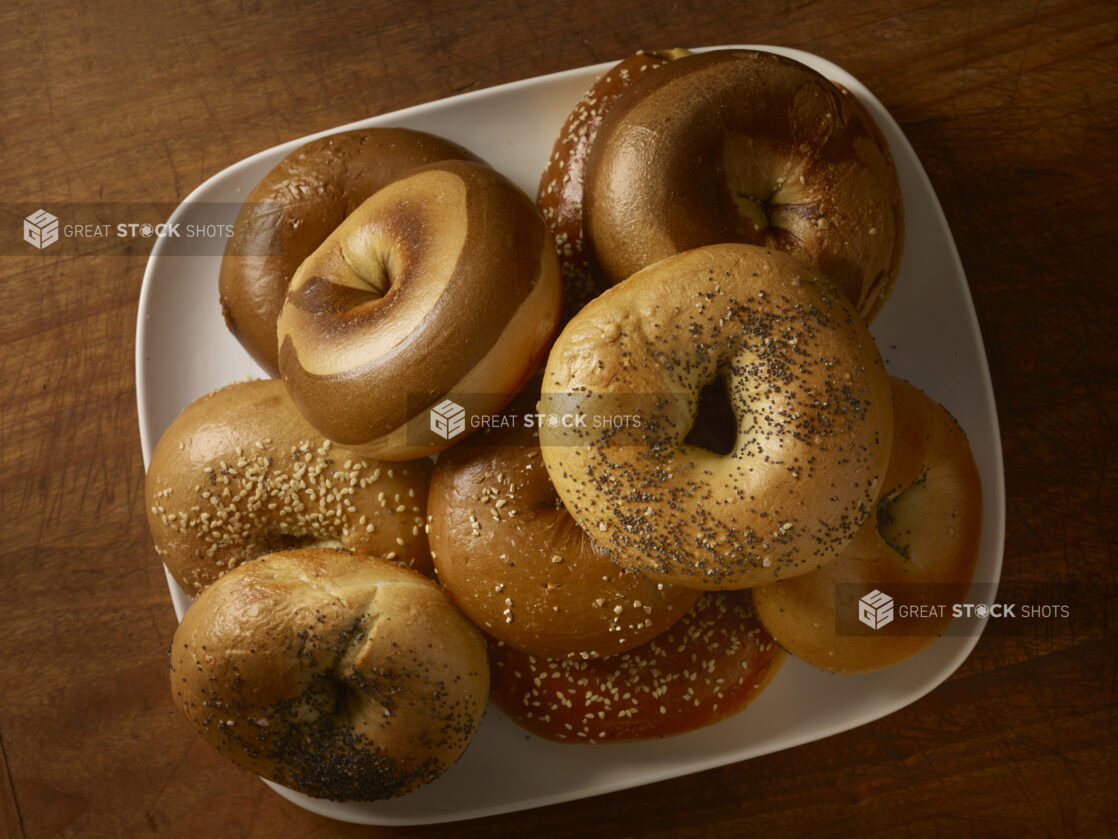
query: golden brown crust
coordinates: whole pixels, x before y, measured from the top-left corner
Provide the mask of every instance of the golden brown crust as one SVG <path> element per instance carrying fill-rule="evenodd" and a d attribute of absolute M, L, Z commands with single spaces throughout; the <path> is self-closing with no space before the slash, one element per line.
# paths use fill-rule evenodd
<path fill-rule="evenodd" d="M 471 415 L 497 412 L 525 382 L 545 352 L 557 326 L 561 293 L 557 261 L 542 221 L 531 200 L 507 179 L 487 166 L 461 160 L 427 165 L 380 191 L 350 215 L 301 266 L 294 278 L 278 324 L 281 373 L 299 409 L 323 435 L 358 452 L 388 460 L 415 459 L 443 449 L 454 441 L 434 435 L 428 424 L 428 410 L 453 393 L 461 394 Z"/>
<path fill-rule="evenodd" d="M 178 706 L 203 739 L 239 765 L 270 780 L 312 796 L 340 800 L 374 800 L 401 795 L 437 777 L 462 754 L 481 719 L 489 691 L 485 640 L 429 579 L 381 559 L 326 549 L 302 549 L 275 553 L 235 569 L 208 588 L 188 609 L 174 636 L 170 652 L 170 683 Z"/>
<path fill-rule="evenodd" d="M 372 128 L 334 134 L 307 143 L 288 155 L 252 189 L 239 213 L 222 262 L 219 281 L 222 309 L 228 327 L 259 365 L 272 376 L 278 376 L 276 324 L 291 279 L 300 264 L 344 218 L 373 193 L 427 163 L 447 159 L 478 160 L 472 153 L 452 142 L 421 132 L 400 128 Z"/>
<path fill-rule="evenodd" d="M 978 559 L 982 519 L 982 494 L 979 474 L 963 431 L 945 409 L 913 386 L 900 379 L 891 378 L 896 416 L 893 450 L 880 503 L 839 557 L 815 573 L 754 589 L 755 602 L 764 624 L 786 650 L 816 667 L 833 672 L 854 673 L 880 669 L 910 658 L 938 637 L 952 618 L 949 608 L 937 616 L 925 609 L 917 631 L 900 619 L 873 631 L 873 635 L 837 632 L 836 611 L 852 617 L 858 615 L 858 599 L 876 589 L 889 593 L 891 586 L 902 586 L 906 606 L 931 606 L 962 601 L 970 585 Z"/>
<path fill-rule="evenodd" d="M 593 658 L 615 654 L 646 643 L 683 617 L 700 593 L 660 583 L 617 565 L 580 529 L 559 501 L 541 458 L 535 429 L 517 428 L 481 435 L 441 453 L 432 479 L 428 514 L 429 540 L 440 583 L 463 612 L 489 635 L 535 656 Z"/>
<path fill-rule="evenodd" d="M 707 592 L 679 622 L 649 643 L 621 655 L 591 660 L 538 658 L 492 641 L 490 647 L 492 683 L 491 698 L 494 704 L 521 726 L 544 738 L 567 743 L 620 742 L 661 738 L 700 728 L 738 713 L 764 689 L 785 659 L 756 617 L 748 592 Z"/>
<path fill-rule="evenodd" d="M 229 570 L 268 551 L 313 544 L 337 546 L 384 557 L 429 574 L 432 569 L 423 525 L 430 468 L 428 463 L 384 464 L 330 444 L 301 417 L 280 380 L 239 381 L 202 397 L 185 408 L 163 434 L 152 455 L 147 474 L 145 492 L 149 524 L 157 552 L 177 582 L 192 597 Z"/>
<path fill-rule="evenodd" d="M 903 237 L 900 187 L 889 151 L 868 113 L 846 92 L 806 66 L 776 54 L 743 50 L 720 50 L 683 57 L 636 81 L 604 118 L 585 169 L 586 234 L 607 277 L 615 283 L 663 257 L 695 247 L 722 242 L 742 242 L 780 249 L 814 266 L 839 287 L 864 318 L 878 310 L 895 277 Z"/>
<path fill-rule="evenodd" d="M 812 571 L 827 562 L 850 541 L 876 501 L 888 459 L 893 415 L 888 379 L 870 332 L 848 303 L 811 269 L 784 254 L 752 246 L 728 244 L 698 249 L 658 262 L 595 299 L 567 325 L 552 349 L 545 373 L 541 406 L 544 413 L 586 415 L 581 427 L 541 426 L 542 455 L 561 499 L 581 526 L 619 561 L 642 569 L 656 579 L 692 588 L 742 588 Z M 687 442 L 703 386 L 723 379 L 739 427 L 731 452 L 720 455 Z M 618 431 L 610 416 L 636 415 L 641 425 Z"/>
<path fill-rule="evenodd" d="M 612 106 L 637 78 L 684 54 L 687 50 L 670 50 L 659 52 L 638 52 L 610 68 L 590 87 L 567 117 L 554 144 L 547 168 L 542 173 L 537 195 L 537 205 L 555 241 L 563 282 L 564 301 L 562 322 L 566 323 L 584 305 L 609 286 L 585 243 L 583 225 L 583 188 L 587 158 L 603 118 Z"/>

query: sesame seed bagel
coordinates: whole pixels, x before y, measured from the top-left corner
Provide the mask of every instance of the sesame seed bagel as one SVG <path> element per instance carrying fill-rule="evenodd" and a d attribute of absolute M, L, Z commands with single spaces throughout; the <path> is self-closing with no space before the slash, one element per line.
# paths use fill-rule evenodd
<path fill-rule="evenodd" d="M 578 526 L 560 502 L 541 458 L 535 429 L 519 426 L 479 435 L 440 454 L 431 482 L 428 509 L 428 536 L 439 581 L 455 603 L 487 634 L 523 651 L 541 656 L 590 658 L 615 654 L 647 642 L 681 618 L 699 596 L 699 592 L 659 583 L 634 570 L 620 567 Z"/>
<path fill-rule="evenodd" d="M 564 323 L 587 302 L 609 286 L 585 244 L 583 226 L 583 189 L 587 157 L 604 115 L 636 79 L 673 59 L 690 53 L 682 48 L 662 51 L 639 52 L 614 65 L 595 82 L 581 98 L 562 125 L 538 188 L 537 205 L 555 240 L 563 282 L 564 304 L 562 319 Z"/>
<path fill-rule="evenodd" d="M 477 728 L 487 701 L 489 677 L 485 640 L 428 578 L 379 558 L 314 547 L 278 552 L 237 568 L 213 584 L 190 606 L 177 630 L 170 651 L 170 683 L 178 706 L 203 739 L 238 765 L 268 779 L 311 796 L 342 801 L 368 801 L 398 796 L 438 777 L 463 753 Z"/>
<path fill-rule="evenodd" d="M 268 551 L 311 545 L 336 546 L 385 557 L 425 573 L 432 571 L 424 529 L 429 463 L 383 464 L 331 444 L 311 428 L 298 412 L 278 379 L 234 383 L 204 396 L 187 406 L 164 432 L 151 456 L 145 488 L 149 524 L 157 552 L 176 581 L 193 597 L 229 570 Z"/>
<path fill-rule="evenodd" d="M 579 524 L 618 561 L 662 581 L 690 588 L 730 589 L 754 586 L 815 570 L 827 562 L 852 539 L 876 501 L 889 456 L 893 414 L 887 374 L 869 331 L 846 300 L 809 268 L 785 254 L 747 245 L 726 244 L 697 249 L 660 261 L 592 300 L 565 328 L 552 349 L 543 378 L 541 413 L 580 420 L 540 425 L 543 460 L 561 499 Z M 701 390 L 715 381 L 724 389 L 737 429 L 729 452 L 721 454 L 686 441 L 696 420 Z"/>
<path fill-rule="evenodd" d="M 249 193 L 236 218 L 220 269 L 219 286 L 222 310 L 228 328 L 260 366 L 271 376 L 279 376 L 276 325 L 291 279 L 299 265 L 323 242 L 329 233 L 370 195 L 427 163 L 447 159 L 477 160 L 473 154 L 454 143 L 426 133 L 402 128 L 384 127 L 337 133 L 306 143 L 282 159 Z"/>
<path fill-rule="evenodd" d="M 573 743 L 594 743 L 645 740 L 680 734 L 723 720 L 743 710 L 767 685 L 785 658 L 758 620 L 747 592 L 706 592 L 680 621 L 650 642 L 623 654 L 591 660 L 539 658 L 496 642 L 490 642 L 491 699 L 498 708 L 525 729 L 550 740 Z"/>
<path fill-rule="evenodd" d="M 281 373 L 298 408 L 325 437 L 366 455 L 389 460 L 413 459 L 437 452 L 455 441 L 432 432 L 427 412 L 451 394 L 473 415 L 495 413 L 516 393 L 545 354 L 558 325 L 561 291 L 555 248 L 532 201 L 503 175 L 479 163 L 449 161 L 429 165 L 379 191 L 351 214 L 301 266 L 294 277 L 278 323 Z"/>
<path fill-rule="evenodd" d="M 756 607 L 766 627 L 788 652 L 823 670 L 840 673 L 857 673 L 885 668 L 914 656 L 942 633 L 951 619 L 950 608 L 937 615 L 926 610 L 915 629 L 910 621 L 898 620 L 868 632 L 860 632 L 858 599 L 879 589 L 916 608 L 965 600 L 978 560 L 982 521 L 982 497 L 980 477 L 964 432 L 946 409 L 904 380 L 892 378 L 895 415 L 893 452 L 883 484 L 882 497 L 853 540 L 834 561 L 813 573 L 754 589 Z M 837 623 L 836 614 L 846 619 Z"/>
<path fill-rule="evenodd" d="M 898 178 L 888 147 L 869 114 L 852 95 L 802 63 L 771 53 L 746 50 L 719 50 L 682 57 L 637 80 L 604 117 L 585 166 L 586 229 L 594 254 L 612 283 L 670 254 L 718 242 L 743 242 L 782 250 L 813 266 L 844 293 L 859 313 L 868 321 L 888 297 L 899 267 L 903 240 L 903 208 Z"/>

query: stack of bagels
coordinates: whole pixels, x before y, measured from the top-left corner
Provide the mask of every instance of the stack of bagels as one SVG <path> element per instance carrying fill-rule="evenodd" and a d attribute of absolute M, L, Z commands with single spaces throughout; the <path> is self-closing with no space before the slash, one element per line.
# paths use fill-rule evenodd
<path fill-rule="evenodd" d="M 896 282 L 903 245 L 903 206 L 895 168 L 881 131 L 852 94 L 800 63 L 765 51 L 674 51 L 634 54 L 602 75 L 562 126 L 534 201 L 499 172 L 456 143 L 404 128 L 372 128 L 318 138 L 285 157 L 247 197 L 220 269 L 221 306 L 229 329 L 272 378 L 228 385 L 191 403 L 162 435 L 149 464 L 145 493 L 156 552 L 192 600 L 171 644 L 170 675 L 175 701 L 202 737 L 240 766 L 316 798 L 363 802 L 402 795 L 439 776 L 464 753 L 490 701 L 524 728 L 552 741 L 579 743 L 647 739 L 685 732 L 739 712 L 766 686 L 788 653 L 835 674 L 873 671 L 912 657 L 938 634 L 863 637 L 835 629 L 843 583 L 932 583 L 965 592 L 977 563 L 982 491 L 965 435 L 946 410 L 912 385 L 888 374 L 868 327 Z"/>

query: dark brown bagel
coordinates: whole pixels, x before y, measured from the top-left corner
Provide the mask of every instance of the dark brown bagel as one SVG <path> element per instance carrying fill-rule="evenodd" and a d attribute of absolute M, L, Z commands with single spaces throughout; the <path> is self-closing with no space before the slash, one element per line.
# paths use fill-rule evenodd
<path fill-rule="evenodd" d="M 882 304 L 896 277 L 903 241 L 903 208 L 897 172 L 880 132 L 854 97 L 807 66 L 773 53 L 744 50 L 719 50 L 682 57 L 637 80 L 604 117 L 587 161 L 585 187 L 586 229 L 594 254 L 609 280 L 616 283 L 657 260 L 695 247 L 724 242 L 739 242 L 779 249 L 819 269 L 867 320 Z"/>
<path fill-rule="evenodd" d="M 227 326 L 261 367 L 272 376 L 279 376 L 276 323 L 292 277 L 296 269 L 341 221 L 375 192 L 424 164 L 445 159 L 478 160 L 471 152 L 447 140 L 411 129 L 384 127 L 337 133 L 309 142 L 288 155 L 252 189 L 238 215 L 221 266 L 219 282 L 221 305 Z"/>

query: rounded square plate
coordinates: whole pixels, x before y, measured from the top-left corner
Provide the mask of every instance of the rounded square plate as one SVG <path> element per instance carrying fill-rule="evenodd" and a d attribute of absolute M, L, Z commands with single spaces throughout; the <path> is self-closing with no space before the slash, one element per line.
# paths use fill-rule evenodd
<path fill-rule="evenodd" d="M 529 735 L 490 706 L 476 737 L 461 760 L 437 781 L 397 800 L 346 805 L 314 799 L 271 784 L 280 794 L 307 809 L 336 819 L 371 824 L 418 824 L 465 819 L 556 803 L 667 779 L 785 749 L 859 726 L 909 705 L 944 681 L 972 651 L 979 635 L 943 636 L 916 657 L 891 669 L 859 676 L 831 676 L 790 658 L 764 693 L 742 714 L 704 729 L 661 741 L 603 745 L 555 744 Z M 925 172 L 894 119 L 861 83 L 831 62 L 801 51 L 767 46 L 748 46 L 782 54 L 811 66 L 856 95 L 869 109 L 889 141 L 899 173 L 906 209 L 906 246 L 896 290 L 871 328 L 891 372 L 916 384 L 954 414 L 968 434 L 983 480 L 985 518 L 976 584 L 996 584 L 1000 576 L 1004 531 L 1004 480 L 995 404 L 982 341 L 965 276 L 946 220 Z M 140 429 L 145 465 L 161 433 L 191 400 L 233 380 L 264 375 L 226 329 L 219 308 L 217 287 L 220 256 L 177 256 L 161 238 L 153 248 L 143 281 L 138 318 L 136 372 Z M 469 93 L 338 127 L 335 131 L 390 124 L 445 136 L 476 152 L 533 196 L 556 135 L 572 106 L 611 62 Z M 217 222 L 211 202 L 228 202 L 230 223 L 245 195 L 281 158 L 313 137 L 302 137 L 240 161 L 205 181 L 180 205 L 170 220 L 190 224 L 197 203 L 208 203 L 203 222 Z M 190 601 L 168 576 L 176 612 L 181 617 Z"/>

